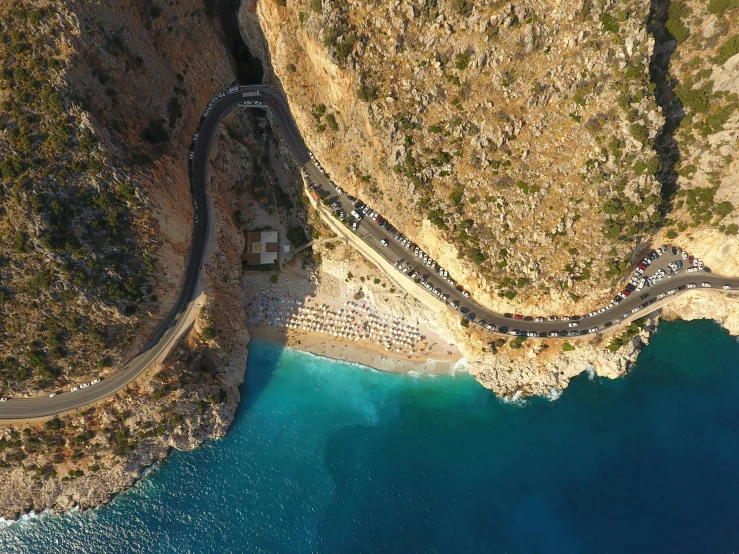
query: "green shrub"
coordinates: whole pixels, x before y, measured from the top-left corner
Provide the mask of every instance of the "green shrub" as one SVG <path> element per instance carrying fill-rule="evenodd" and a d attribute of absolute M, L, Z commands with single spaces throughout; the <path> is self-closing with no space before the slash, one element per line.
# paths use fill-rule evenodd
<path fill-rule="evenodd" d="M 456 54 L 455 59 L 455 65 L 456 69 L 461 70 L 459 71 L 466 69 L 468 67 L 471 57 L 469 53 L 465 52 Z"/>
<path fill-rule="evenodd" d="M 142 138 L 151 144 L 157 144 L 169 141 L 169 134 L 166 128 L 164 119 L 151 120 L 147 126 L 142 132 Z"/>
<path fill-rule="evenodd" d="M 371 102 L 375 100 L 379 97 L 379 92 L 376 86 L 371 85 L 364 83 L 358 87 L 357 91 L 357 95 L 359 99 L 365 102 Z"/>
<path fill-rule="evenodd" d="M 564 342 L 562 345 L 562 350 L 563 352 L 567 352 L 574 351 L 576 347 L 567 342 Z"/>
<path fill-rule="evenodd" d="M 725 11 L 734 9 L 739 7 L 739 0 L 709 0 L 707 10 L 709 14 L 723 14 Z"/>
<path fill-rule="evenodd" d="M 600 20 L 603 26 L 603 29 L 607 32 L 614 33 L 618 33 L 619 29 L 619 24 L 617 20 L 612 16 L 608 14 L 603 14 L 600 16 Z"/>
<path fill-rule="evenodd" d="M 739 53 L 739 35 L 734 35 L 725 41 L 719 48 L 717 52 L 717 60 L 719 64 L 723 64 L 730 58 Z"/>

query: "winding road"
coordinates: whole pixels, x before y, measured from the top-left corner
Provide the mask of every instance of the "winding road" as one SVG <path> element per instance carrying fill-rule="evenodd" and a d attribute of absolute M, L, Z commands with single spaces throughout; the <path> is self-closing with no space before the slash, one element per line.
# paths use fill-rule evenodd
<path fill-rule="evenodd" d="M 0 403 L 0 420 L 20 420 L 53 416 L 94 403 L 116 392 L 138 377 L 155 361 L 166 355 L 188 327 L 188 316 L 195 299 L 207 244 L 211 217 L 206 194 L 206 173 L 212 139 L 220 121 L 234 109 L 245 108 L 269 110 L 295 160 L 314 187 L 322 191 L 331 201 L 336 200 L 347 214 L 353 209 L 353 199 L 337 191 L 325 174 L 314 164 L 282 96 L 268 85 L 232 87 L 213 99 L 202 116 L 191 146 L 188 162 L 192 199 L 197 207 L 192 242 L 179 299 L 139 354 L 127 363 L 116 373 L 100 382 L 74 392 L 66 391 L 53 397 L 12 398 Z M 712 291 L 731 292 L 739 288 L 739 279 L 721 277 L 705 271 L 678 274 L 640 292 L 635 292 L 614 307 L 586 319 L 579 319 L 577 328 L 569 327 L 570 321 L 534 321 L 534 316 L 518 319 L 487 310 L 427 268 L 385 230 L 368 218 L 363 218 L 355 236 L 392 263 L 403 259 L 421 270 L 436 287 L 449 296 L 448 302 L 459 301 L 459 308 L 476 314 L 474 325 L 484 320 L 506 334 L 516 331 L 539 337 L 553 334 L 577 338 L 588 336 L 588 330 L 596 328 L 601 332 L 609 325 L 621 325 L 652 311 L 673 298 L 687 291 L 691 283 L 702 289 L 702 283 L 710 283 Z M 648 273 L 654 272 L 659 263 L 648 267 Z M 662 298 L 657 297 L 674 289 L 675 292 Z M 400 279 L 411 279 L 399 272 Z M 723 290 L 723 285 L 729 285 L 732 290 Z M 380 242 L 384 239 L 389 243 L 385 246 Z M 636 308 L 640 311 L 627 314 Z"/>

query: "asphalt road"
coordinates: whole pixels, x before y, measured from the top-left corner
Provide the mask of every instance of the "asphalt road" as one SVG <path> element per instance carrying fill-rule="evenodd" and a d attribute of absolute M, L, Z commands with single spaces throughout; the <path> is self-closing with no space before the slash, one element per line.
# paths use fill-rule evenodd
<path fill-rule="evenodd" d="M 197 134 L 197 140 L 193 140 L 188 161 L 192 198 L 182 201 L 195 201 L 197 205 L 192 241 L 179 299 L 139 354 L 113 375 L 94 385 L 72 392 L 68 389 L 53 397 L 19 398 L 10 398 L 5 402 L 0 402 L 0 420 L 17 420 L 52 416 L 96 402 L 120 390 L 146 370 L 154 360 L 167 351 L 174 337 L 179 335 L 187 318 L 187 314 L 196 293 L 207 242 L 211 215 L 208 208 L 205 177 L 209 151 L 214 132 L 222 118 L 240 105 L 250 108 L 258 108 L 270 110 L 297 162 L 304 165 L 309 159 L 308 151 L 300 136 L 282 97 L 273 89 L 263 86 L 241 87 L 230 93 L 222 93 L 215 98 L 200 121 Z M 241 94 L 258 90 L 261 96 L 247 98 Z M 260 105 L 246 105 L 246 101 L 258 101 Z"/>
<path fill-rule="evenodd" d="M 699 289 L 727 293 L 736 292 L 739 287 L 739 278 L 727 278 L 702 270 L 687 273 L 687 263 L 680 254 L 672 256 L 671 249 L 650 264 L 644 274 L 645 278 L 654 275 L 658 269 L 665 269 L 668 276 L 667 264 L 674 260 L 682 260 L 686 268 L 671 277 L 666 277 L 652 286 L 646 286 L 639 292 L 635 291 L 619 303 L 610 308 L 591 316 L 575 314 L 500 314 L 490 311 L 462 293 L 457 287 L 463 287 L 464 283 L 456 282 L 454 287 L 424 263 L 422 259 L 414 256 L 414 247 L 408 249 L 394 239 L 396 233 L 390 233 L 366 215 L 359 224 L 356 233 L 361 237 L 375 250 L 392 263 L 402 260 L 406 262 L 436 288 L 449 295 L 448 302 L 459 301 L 459 309 L 476 315 L 470 326 L 478 326 L 481 321 L 495 325 L 495 331 L 489 331 L 493 335 L 527 334 L 531 338 L 565 338 L 570 339 L 589 338 L 613 327 L 623 325 L 650 313 L 674 298 L 690 290 L 688 286 L 694 283 Z M 321 190 L 330 203 L 338 202 L 340 206 L 335 212 L 342 210 L 348 216 L 355 207 L 351 199 L 346 193 L 338 193 L 328 177 L 311 161 L 302 167 L 312 185 Z M 724 285 L 730 285 L 732 290 L 723 290 Z M 380 243 L 383 239 L 389 243 L 385 246 Z M 709 290 L 702 283 L 712 284 Z M 556 317 L 556 321 L 549 321 L 548 317 Z M 466 316 L 460 311 L 460 319 Z M 571 318 L 563 321 L 562 316 Z M 398 271 L 398 275 L 402 276 L 404 272 Z M 541 317 L 545 321 L 535 321 Z M 684 285 L 684 290 L 677 290 Z M 549 334 L 556 333 L 556 337 Z"/>
<path fill-rule="evenodd" d="M 338 201 L 347 215 L 354 207 L 347 195 L 337 193 L 327 177 L 314 165 L 283 98 L 277 91 L 267 86 L 246 86 L 230 89 L 214 98 L 201 119 L 188 159 L 192 199 L 197 205 L 192 242 L 179 299 L 140 353 L 115 374 L 94 385 L 74 392 L 66 391 L 53 397 L 13 398 L 0 404 L 0 420 L 13 420 L 52 416 L 93 403 L 113 394 L 139 376 L 156 359 L 171 346 L 172 339 L 180 334 L 197 288 L 207 242 L 211 215 L 208 208 L 205 177 L 211 141 L 220 120 L 237 107 L 269 110 L 298 165 L 302 167 L 315 185 Z M 459 301 L 461 308 L 476 314 L 474 325 L 484 320 L 495 325 L 497 330 L 507 333 L 514 330 L 533 333 L 537 336 L 546 336 L 550 333 L 577 332 L 576 338 L 589 335 L 588 330 L 595 328 L 601 333 L 607 326 L 622 324 L 649 313 L 671 299 L 689 290 L 687 286 L 693 283 L 700 289 L 703 282 L 712 284 L 711 290 L 725 292 L 721 287 L 727 284 L 739 290 L 739 278 L 728 279 L 703 271 L 690 273 L 682 272 L 630 296 L 614 307 L 586 319 L 578 319 L 578 327 L 570 327 L 568 321 L 532 321 L 539 316 L 546 318 L 551 314 L 529 314 L 519 320 L 489 311 L 453 287 L 413 255 L 413 250 L 404 248 L 388 233 L 366 216 L 361 222 L 357 232 L 370 246 L 392 263 L 403 259 L 418 269 L 434 286 L 449 296 L 448 302 Z M 646 275 L 652 274 L 660 266 L 666 265 L 668 259 L 664 256 L 649 267 Z M 659 299 L 659 295 L 684 285 L 685 289 Z M 383 238 L 388 241 L 387 247 L 379 243 Z M 646 293 L 650 294 L 645 299 L 639 298 Z M 258 91 L 260 96 L 251 96 Z"/>

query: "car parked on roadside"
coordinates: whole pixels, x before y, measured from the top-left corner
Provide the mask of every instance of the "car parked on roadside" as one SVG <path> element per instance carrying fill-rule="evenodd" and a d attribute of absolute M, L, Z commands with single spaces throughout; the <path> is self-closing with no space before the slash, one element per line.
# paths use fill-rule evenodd
<path fill-rule="evenodd" d="M 701 286 L 705 288 L 711 288 L 712 286 L 712 284 L 708 282 L 702 282 Z"/>
<path fill-rule="evenodd" d="M 722 289 L 727 290 L 729 290 L 733 287 L 731 286 L 732 285 L 726 284 L 722 286 Z"/>

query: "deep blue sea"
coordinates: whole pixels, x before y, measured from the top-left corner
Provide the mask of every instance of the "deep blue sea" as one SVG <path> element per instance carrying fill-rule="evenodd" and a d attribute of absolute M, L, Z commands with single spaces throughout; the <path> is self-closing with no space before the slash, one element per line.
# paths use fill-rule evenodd
<path fill-rule="evenodd" d="M 132 489 L 101 509 L 22 521 L 0 530 L 1 553 L 418 553 L 739 553 L 739 343 L 713 323 L 703 321 L 664 323 L 630 375 L 615 381 L 579 376 L 556 402 L 537 397 L 521 405 L 503 403 L 469 376 L 427 377 L 384 374 L 259 343 L 251 344 L 242 404 L 229 436 L 192 452 L 176 454 Z"/>

